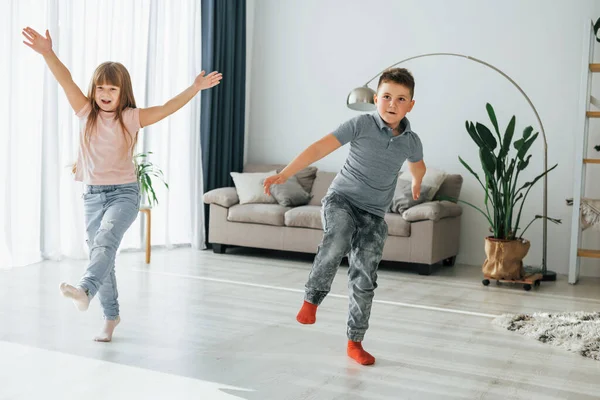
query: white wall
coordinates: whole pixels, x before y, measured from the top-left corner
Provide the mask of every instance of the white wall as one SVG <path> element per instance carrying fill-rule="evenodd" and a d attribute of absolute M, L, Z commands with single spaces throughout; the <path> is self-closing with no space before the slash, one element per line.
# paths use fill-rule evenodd
<path fill-rule="evenodd" d="M 549 216 L 564 220 L 561 226 L 549 225 L 548 265 L 551 270 L 566 274 L 569 245 L 571 208 L 565 206 L 565 199 L 572 196 L 574 140 L 578 104 L 584 22 L 600 15 L 600 5 L 592 0 L 564 1 L 531 0 L 525 1 L 437 0 L 401 1 L 369 0 L 305 0 L 301 2 L 274 0 L 258 0 L 253 4 L 252 29 L 247 162 L 286 163 L 307 146 L 356 114 L 345 106 L 346 96 L 352 88 L 359 86 L 386 67 L 404 58 L 431 52 L 456 52 L 482 59 L 506 72 L 525 90 L 537 108 L 545 128 L 548 141 L 549 165 L 560 164 L 549 176 Z M 458 162 L 458 154 L 474 166 L 478 163 L 476 148 L 463 127 L 466 119 L 489 124 L 484 103 L 491 102 L 496 109 L 501 126 L 505 127 L 512 115 L 516 114 L 518 133 L 530 124 L 538 129 L 534 115 L 522 95 L 498 73 L 468 60 L 446 57 L 430 57 L 403 64 L 412 71 L 416 80 L 416 106 L 409 116 L 413 128 L 423 140 L 426 164 L 465 176 L 462 199 L 482 204 L 482 192 L 475 180 Z M 464 210 L 459 263 L 479 264 L 484 260 L 483 241 L 487 228 L 482 215 L 468 207 Z M 525 262 L 539 266 L 542 252 L 541 223 L 536 222 L 527 232 L 533 247 Z M 315 164 L 322 169 L 336 171 L 343 165 L 348 150 L 347 146 Z M 542 212 L 541 181 L 524 211 L 529 217 Z M 535 143 L 529 178 L 542 171 L 542 137 Z M 583 274 L 600 273 L 599 264 L 584 263 Z"/>

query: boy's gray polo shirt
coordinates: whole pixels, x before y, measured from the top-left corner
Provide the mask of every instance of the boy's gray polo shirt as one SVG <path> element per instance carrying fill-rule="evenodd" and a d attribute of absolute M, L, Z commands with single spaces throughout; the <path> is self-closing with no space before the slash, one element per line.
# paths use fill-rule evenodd
<path fill-rule="evenodd" d="M 343 196 L 352 204 L 358 208 L 383 218 L 393 199 L 399 171 L 407 158 L 411 162 L 417 162 L 423 160 L 423 151 L 421 142 L 417 134 L 411 130 L 409 121 L 406 117 L 401 121 L 401 125 L 404 129 L 403 133 L 394 137 L 392 133 L 392 129 L 388 127 L 377 112 L 370 114 L 362 114 L 341 124 L 333 133 L 343 146 L 350 141 L 350 152 L 341 171 L 336 176 L 329 189 Z"/>

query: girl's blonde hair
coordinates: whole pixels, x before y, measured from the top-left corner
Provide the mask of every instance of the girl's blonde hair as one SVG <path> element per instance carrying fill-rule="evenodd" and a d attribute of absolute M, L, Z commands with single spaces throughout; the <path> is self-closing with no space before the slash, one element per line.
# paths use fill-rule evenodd
<path fill-rule="evenodd" d="M 128 132 L 123 121 L 123 111 L 128 108 L 137 108 L 136 105 L 130 76 L 128 71 L 121 63 L 115 62 L 104 62 L 97 67 L 90 82 L 87 96 L 90 102 L 91 111 L 88 116 L 85 131 L 85 140 L 89 143 L 91 137 L 95 131 L 96 123 L 100 109 L 95 100 L 96 87 L 103 85 L 112 85 L 120 88 L 120 95 L 115 117 L 117 118 L 123 130 L 128 147 L 128 150 L 132 155 L 137 141 L 137 137 L 136 132 Z"/>

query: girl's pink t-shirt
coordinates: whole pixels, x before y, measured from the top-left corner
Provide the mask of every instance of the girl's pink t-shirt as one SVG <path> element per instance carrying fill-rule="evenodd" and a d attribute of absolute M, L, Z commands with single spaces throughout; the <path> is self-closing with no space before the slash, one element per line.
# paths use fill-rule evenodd
<path fill-rule="evenodd" d="M 124 124 L 128 132 L 130 139 L 126 139 L 120 123 L 115 117 L 116 113 L 100 111 L 96 123 L 96 130 L 91 134 L 89 144 L 85 138 L 85 128 L 92 106 L 88 103 L 83 109 L 76 113 L 81 122 L 80 139 L 75 180 L 83 182 L 88 185 L 112 185 L 136 182 L 137 177 L 130 147 L 137 135 L 140 128 L 139 109 L 129 108 L 125 109 L 122 114 Z"/>

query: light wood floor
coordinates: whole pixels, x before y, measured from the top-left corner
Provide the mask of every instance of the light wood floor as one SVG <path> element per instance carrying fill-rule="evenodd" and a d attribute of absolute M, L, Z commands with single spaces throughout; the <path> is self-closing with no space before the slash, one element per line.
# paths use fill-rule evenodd
<path fill-rule="evenodd" d="M 381 267 L 369 331 L 363 344 L 377 359 L 375 366 L 363 367 L 347 358 L 345 330 L 347 307 L 346 266 L 340 268 L 330 295 L 319 309 L 315 326 L 302 326 L 295 321 L 312 256 L 236 248 L 224 255 L 184 248 L 170 251 L 153 251 L 151 266 L 145 266 L 143 253 L 122 253 L 117 264 L 122 321 L 111 344 L 94 343 L 91 339 L 103 322 L 97 298 L 87 313 L 80 313 L 57 292 L 60 280 L 76 282 L 86 264 L 82 261 L 47 262 L 26 267 L 0 271 L 0 399 L 222 399 L 275 400 L 334 399 L 600 399 L 600 363 L 492 326 L 492 317 L 503 313 L 583 311 L 600 311 L 600 279 L 584 279 L 576 286 L 569 285 L 563 276 L 555 283 L 544 282 L 539 289 L 526 292 L 520 287 L 482 287 L 480 269 L 466 266 L 442 267 L 431 276 L 420 276 L 413 270 L 386 263 Z"/>

